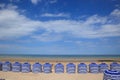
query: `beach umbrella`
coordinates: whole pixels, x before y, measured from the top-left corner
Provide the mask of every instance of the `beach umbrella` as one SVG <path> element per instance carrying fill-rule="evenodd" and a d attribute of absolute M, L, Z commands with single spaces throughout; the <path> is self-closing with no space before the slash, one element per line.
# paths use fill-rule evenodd
<path fill-rule="evenodd" d="M 76 68 L 75 64 L 71 63 L 69 63 L 66 65 L 66 69 L 67 73 L 75 73 Z"/>
<path fill-rule="evenodd" d="M 27 62 L 26 62 L 22 64 L 22 71 L 23 73 L 27 73 L 31 71 L 31 64 Z"/>
<path fill-rule="evenodd" d="M 2 62 L 0 62 L 0 72 L 2 69 Z"/>
<path fill-rule="evenodd" d="M 93 63 L 89 64 L 89 72 L 92 73 L 98 73 L 99 71 L 98 65 L 96 63 Z"/>
<path fill-rule="evenodd" d="M 78 64 L 78 73 L 87 73 L 87 65 L 85 63 L 82 63 Z"/>
<path fill-rule="evenodd" d="M 37 73 L 42 72 L 42 65 L 38 62 L 36 62 L 36 63 L 32 65 L 32 71 L 33 73 Z"/>
<path fill-rule="evenodd" d="M 48 63 L 45 63 L 43 66 L 43 72 L 46 73 L 51 73 L 52 71 L 52 64 Z"/>
<path fill-rule="evenodd" d="M 113 70 L 120 71 L 120 64 L 116 63 L 118 62 L 114 62 L 110 64 L 110 69 Z"/>
<path fill-rule="evenodd" d="M 99 64 L 99 72 L 105 72 L 103 71 L 108 70 L 108 65 L 106 63 L 103 63 Z"/>
<path fill-rule="evenodd" d="M 17 62 L 16 62 L 12 64 L 12 71 L 15 72 L 20 72 L 21 70 L 21 63 Z"/>
<path fill-rule="evenodd" d="M 118 71 L 110 70 L 106 70 L 105 69 L 104 74 L 103 80 L 120 80 L 120 72 Z"/>
<path fill-rule="evenodd" d="M 8 61 L 7 61 L 3 63 L 2 66 L 2 71 L 6 71 L 4 72 L 8 71 L 11 71 L 11 63 Z"/>
<path fill-rule="evenodd" d="M 55 73 L 64 73 L 64 65 L 60 63 L 57 63 L 55 66 Z"/>

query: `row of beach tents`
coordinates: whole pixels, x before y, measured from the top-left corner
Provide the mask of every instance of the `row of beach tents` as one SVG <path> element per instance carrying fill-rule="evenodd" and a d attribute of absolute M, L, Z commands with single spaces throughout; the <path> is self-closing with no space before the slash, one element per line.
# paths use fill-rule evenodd
<path fill-rule="evenodd" d="M 52 67 L 53 65 L 49 63 L 47 63 L 43 64 L 43 65 L 38 62 L 34 63 L 31 68 L 31 64 L 28 62 L 26 62 L 22 64 L 20 62 L 16 62 L 12 64 L 11 62 L 7 61 L 3 63 L 1 61 L 0 64 L 0 71 L 4 71 L 4 72 L 8 71 L 19 72 L 27 73 L 32 71 L 34 73 L 40 73 L 42 72 L 47 73 L 51 73 L 52 71 Z M 68 73 L 74 73 L 76 72 L 76 68 L 77 68 L 77 72 L 80 73 L 88 73 L 86 72 L 95 73 L 100 73 L 104 72 L 104 71 L 109 69 L 109 65 L 105 63 L 98 64 L 94 63 L 89 64 L 89 72 L 87 69 L 87 65 L 85 63 L 81 63 L 76 66 L 74 63 L 68 63 L 66 66 L 66 72 Z M 61 63 L 57 63 L 54 67 L 55 73 L 63 73 L 65 72 L 64 69 L 64 65 Z M 116 62 L 114 62 L 110 64 L 110 70 L 120 71 L 120 64 Z"/>

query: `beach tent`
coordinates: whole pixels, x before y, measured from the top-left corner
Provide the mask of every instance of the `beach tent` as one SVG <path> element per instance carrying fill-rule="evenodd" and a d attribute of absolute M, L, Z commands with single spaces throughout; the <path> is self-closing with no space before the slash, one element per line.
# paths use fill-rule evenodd
<path fill-rule="evenodd" d="M 0 62 L 0 72 L 2 69 L 2 62 Z"/>
<path fill-rule="evenodd" d="M 67 73 L 75 73 L 76 69 L 76 68 L 75 64 L 71 63 L 69 63 L 66 65 L 66 69 Z"/>
<path fill-rule="evenodd" d="M 20 72 L 21 70 L 21 63 L 17 62 L 16 62 L 12 64 L 12 71 L 15 72 Z"/>
<path fill-rule="evenodd" d="M 64 73 L 64 65 L 60 63 L 59 63 L 55 65 L 55 73 Z"/>
<path fill-rule="evenodd" d="M 92 73 L 98 73 L 99 71 L 98 65 L 96 63 L 93 63 L 89 64 L 89 72 Z"/>
<path fill-rule="evenodd" d="M 27 73 L 31 71 L 31 64 L 27 62 L 26 62 L 22 64 L 22 71 L 23 73 Z"/>
<path fill-rule="evenodd" d="M 120 80 L 120 72 L 118 71 L 109 70 L 105 70 L 104 73 L 104 75 L 103 80 Z"/>
<path fill-rule="evenodd" d="M 33 73 L 37 73 L 42 72 L 42 65 L 38 62 L 36 62 L 36 63 L 32 65 L 32 71 Z"/>
<path fill-rule="evenodd" d="M 78 73 L 87 73 L 87 65 L 85 63 L 82 63 L 78 64 Z"/>
<path fill-rule="evenodd" d="M 120 64 L 116 63 L 118 62 L 114 62 L 110 64 L 110 70 L 113 70 L 120 71 Z"/>
<path fill-rule="evenodd" d="M 2 71 L 6 71 L 4 72 L 8 71 L 11 71 L 11 63 L 8 61 L 7 61 L 3 63 L 2 66 Z"/>
<path fill-rule="evenodd" d="M 46 73 L 51 73 L 52 71 L 52 64 L 48 63 L 45 63 L 43 66 L 43 72 Z"/>
<path fill-rule="evenodd" d="M 106 63 L 103 63 L 99 64 L 99 72 L 105 72 L 103 71 L 108 70 L 108 65 Z"/>

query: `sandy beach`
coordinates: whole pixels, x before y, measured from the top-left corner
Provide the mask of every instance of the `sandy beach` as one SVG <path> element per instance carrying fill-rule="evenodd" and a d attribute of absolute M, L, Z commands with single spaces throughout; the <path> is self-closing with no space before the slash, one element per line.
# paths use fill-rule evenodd
<path fill-rule="evenodd" d="M 11 80 L 101 80 L 103 79 L 103 75 L 102 73 L 94 74 L 90 73 L 84 74 L 79 74 L 76 72 L 75 74 L 70 74 L 66 73 L 66 71 L 65 69 L 65 73 L 59 74 L 54 73 L 54 68 L 55 64 L 59 62 L 63 64 L 64 64 L 65 67 L 67 63 L 72 62 L 77 65 L 81 62 L 83 62 L 87 64 L 88 65 L 92 62 L 96 62 L 98 64 L 102 63 L 100 62 L 104 62 L 108 64 L 109 64 L 114 61 L 119 62 L 120 64 L 120 59 L 116 58 L 112 59 L 111 58 L 107 59 L 109 58 L 104 59 L 106 58 L 102 59 L 45 59 L 33 58 L 35 59 L 27 58 L 11 58 L 5 57 L 7 58 L 0 58 L 0 61 L 4 62 L 5 61 L 9 61 L 13 63 L 13 62 L 18 61 L 22 63 L 27 62 L 31 63 L 31 65 L 36 62 L 38 62 L 42 64 L 46 63 L 47 62 L 51 63 L 52 65 L 53 63 L 52 73 L 47 74 L 43 73 L 41 73 L 35 74 L 31 72 L 29 73 L 24 73 L 18 72 L 20 73 L 12 72 L 4 72 L 0 71 L 0 79 Z M 66 69 L 66 67 L 64 68 Z M 77 67 L 76 70 L 77 71 Z"/>

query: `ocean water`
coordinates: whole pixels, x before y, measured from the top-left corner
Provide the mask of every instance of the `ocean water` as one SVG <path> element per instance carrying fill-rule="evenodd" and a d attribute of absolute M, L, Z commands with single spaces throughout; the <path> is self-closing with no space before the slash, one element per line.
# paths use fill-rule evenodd
<path fill-rule="evenodd" d="M 120 59 L 120 55 L 32 55 L 18 54 L 0 54 L 0 57 L 12 57 L 25 58 L 80 58 L 78 59 L 82 58 L 80 59 L 89 58 L 95 58 L 93 59 L 98 58 L 116 58 Z"/>

